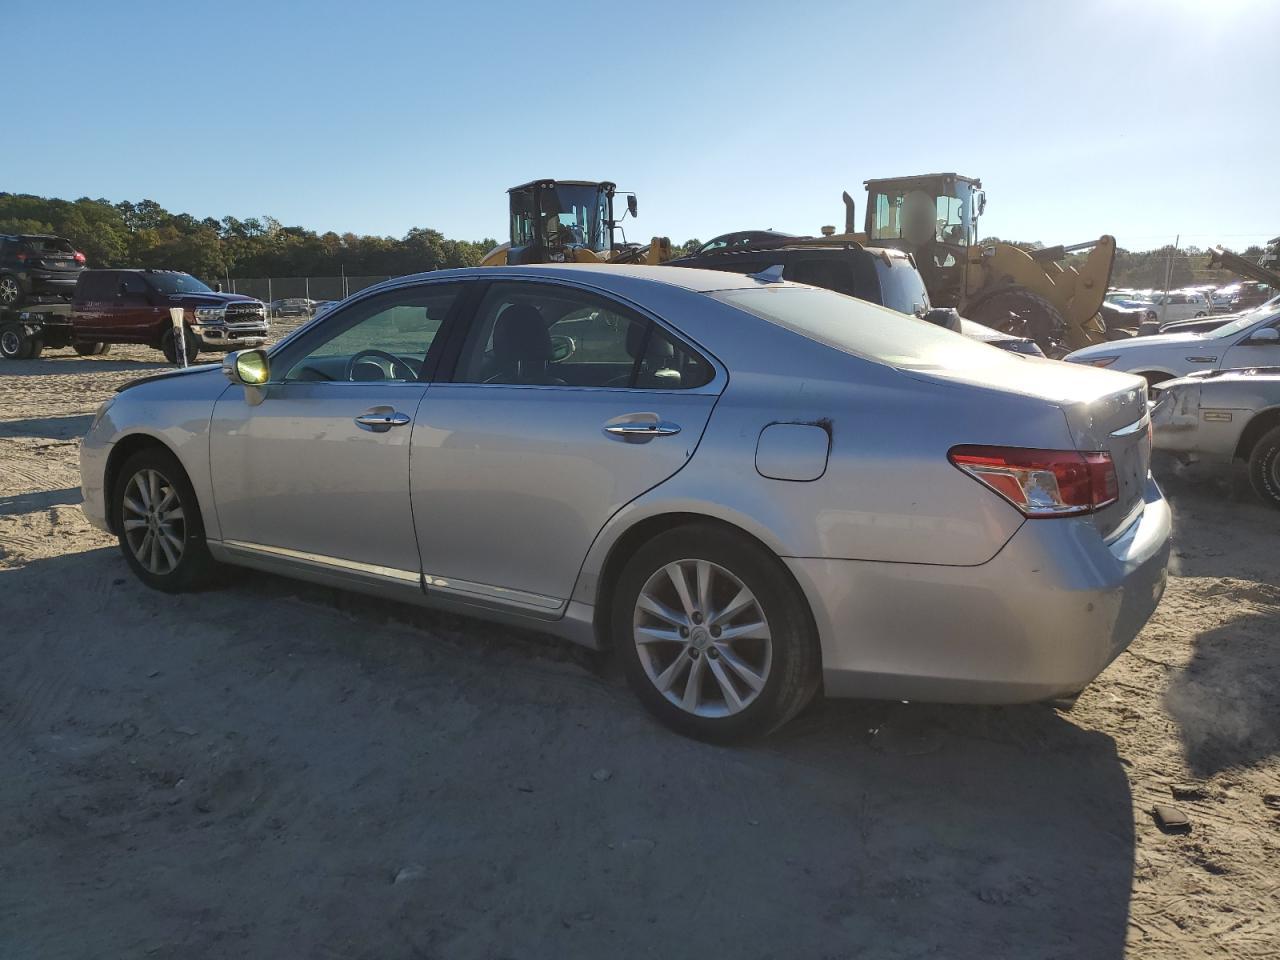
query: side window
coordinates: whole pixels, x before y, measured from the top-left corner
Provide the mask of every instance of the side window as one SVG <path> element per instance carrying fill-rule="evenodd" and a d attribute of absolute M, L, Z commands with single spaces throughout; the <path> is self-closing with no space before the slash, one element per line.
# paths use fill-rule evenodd
<path fill-rule="evenodd" d="M 307 339 L 304 354 L 291 362 L 285 381 L 373 381 L 406 382 L 419 380 L 430 349 L 463 289 L 459 283 L 447 284 L 429 284 L 392 291 L 354 303 L 327 316 Z"/>
<path fill-rule="evenodd" d="M 701 386 L 710 380 L 714 372 L 708 363 L 641 316 L 604 297 L 572 288 L 538 283 L 502 282 L 492 284 L 479 308 L 461 351 L 455 382 L 552 386 L 677 389 Z"/>
<path fill-rule="evenodd" d="M 800 258 L 788 264 L 784 272 L 785 279 L 820 287 L 851 296 L 855 295 L 852 272 L 847 261 L 836 258 Z"/>
<path fill-rule="evenodd" d="M 122 273 L 116 290 L 121 298 L 133 301 L 145 298 L 148 291 L 147 285 L 142 277 L 136 274 Z"/>

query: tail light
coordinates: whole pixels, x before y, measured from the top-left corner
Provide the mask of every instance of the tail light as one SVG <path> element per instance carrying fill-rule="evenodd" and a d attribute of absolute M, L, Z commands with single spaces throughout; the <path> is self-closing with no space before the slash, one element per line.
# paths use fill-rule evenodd
<path fill-rule="evenodd" d="M 1030 519 L 1087 514 L 1114 503 L 1118 498 L 1118 480 L 1110 454 L 1102 451 L 1044 450 L 1027 448 L 962 445 L 951 449 L 947 457 L 957 467 L 1005 499 Z"/>
<path fill-rule="evenodd" d="M 74 258 L 77 263 L 82 264 L 86 263 L 86 258 L 84 254 L 79 251 L 74 251 Z"/>
<path fill-rule="evenodd" d="M 15 258 L 20 262 L 25 263 L 31 257 L 31 253 L 25 252 L 20 251 L 15 254 Z"/>

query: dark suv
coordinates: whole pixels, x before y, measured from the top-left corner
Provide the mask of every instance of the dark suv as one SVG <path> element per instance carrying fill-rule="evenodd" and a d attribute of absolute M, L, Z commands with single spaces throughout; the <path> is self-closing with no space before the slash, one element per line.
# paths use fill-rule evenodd
<path fill-rule="evenodd" d="M 855 242 L 778 236 L 770 239 L 744 242 L 670 261 L 667 266 L 711 269 L 753 275 L 780 266 L 782 279 L 825 288 L 937 324 L 969 337 L 1012 352 L 1044 356 L 1033 340 L 1003 333 L 961 317 L 953 309 L 932 309 L 926 287 L 911 255 L 897 249 L 864 247 Z"/>
<path fill-rule="evenodd" d="M 70 300 L 80 273 L 85 267 L 85 257 L 66 239 L 48 235 L 0 235 L 0 310 L 14 308 L 39 299 Z"/>

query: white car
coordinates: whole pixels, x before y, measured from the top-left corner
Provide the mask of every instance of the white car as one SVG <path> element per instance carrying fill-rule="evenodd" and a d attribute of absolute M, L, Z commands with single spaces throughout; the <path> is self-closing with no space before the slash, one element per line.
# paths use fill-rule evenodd
<path fill-rule="evenodd" d="M 1196 291 L 1172 291 L 1166 294 L 1158 294 L 1153 297 L 1153 306 L 1160 324 L 1207 316 L 1213 309 L 1213 305 L 1204 292 Z"/>
<path fill-rule="evenodd" d="M 1198 370 L 1207 370 L 1270 366 L 1280 366 L 1280 310 L 1248 312 L 1215 330 L 1203 333 L 1181 333 L 1147 336 L 1092 345 L 1069 354 L 1065 360 L 1144 376 L 1150 384 L 1187 375 Z"/>

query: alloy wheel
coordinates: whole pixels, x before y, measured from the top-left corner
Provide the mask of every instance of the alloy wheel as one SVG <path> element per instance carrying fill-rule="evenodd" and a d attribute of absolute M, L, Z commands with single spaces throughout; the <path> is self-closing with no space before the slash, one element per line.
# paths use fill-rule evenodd
<path fill-rule="evenodd" d="M 633 614 L 633 636 L 642 666 L 651 683 L 666 699 L 684 711 L 700 717 L 725 717 L 741 712 L 758 698 L 768 679 L 773 657 L 773 643 L 768 623 L 758 599 L 738 577 L 720 565 L 701 559 L 684 559 L 666 564 L 651 575 L 638 595 Z"/>
<path fill-rule="evenodd" d="M 16 280 L 10 276 L 0 277 L 0 303 L 9 304 L 16 303 L 20 295 L 20 291 Z"/>
<path fill-rule="evenodd" d="M 172 573 L 181 561 L 186 543 L 186 526 L 184 512 L 178 489 L 157 470 L 147 468 L 137 472 L 129 481 L 124 491 L 122 520 L 125 538 L 135 558 L 149 573 L 160 576 Z"/>
<path fill-rule="evenodd" d="M 0 336 L 0 352 L 9 357 L 16 357 L 21 350 L 22 342 L 17 333 L 12 330 L 5 330 Z"/>

